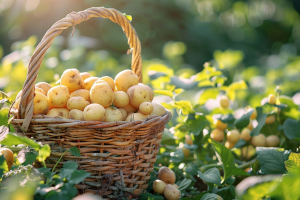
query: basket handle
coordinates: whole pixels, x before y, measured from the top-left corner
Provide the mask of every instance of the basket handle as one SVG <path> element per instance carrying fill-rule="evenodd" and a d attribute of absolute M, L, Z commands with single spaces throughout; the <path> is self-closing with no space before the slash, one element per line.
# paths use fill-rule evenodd
<path fill-rule="evenodd" d="M 35 83 L 39 69 L 43 59 L 44 55 L 47 50 L 51 45 L 55 37 L 59 35 L 63 30 L 68 28 L 69 26 L 73 26 L 73 33 L 76 25 L 93 17 L 97 17 L 108 18 L 115 23 L 119 24 L 122 28 L 128 39 L 128 43 L 130 47 L 132 54 L 132 58 L 131 67 L 133 71 L 139 78 L 139 82 L 142 82 L 142 70 L 141 47 L 140 42 L 134 28 L 132 26 L 127 18 L 120 12 L 115 9 L 111 8 L 97 7 L 93 7 L 79 12 L 72 12 L 62 19 L 53 24 L 52 26 L 46 33 L 36 48 L 30 60 L 28 68 L 27 77 L 23 86 L 23 91 L 20 102 L 17 117 L 19 119 L 24 119 L 21 129 L 23 132 L 27 132 L 29 125 L 33 115 L 33 103 L 35 87 Z"/>

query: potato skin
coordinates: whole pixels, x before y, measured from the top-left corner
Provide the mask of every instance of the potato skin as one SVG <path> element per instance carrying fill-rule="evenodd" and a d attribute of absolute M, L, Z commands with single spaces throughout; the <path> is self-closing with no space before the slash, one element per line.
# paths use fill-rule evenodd
<path fill-rule="evenodd" d="M 72 109 L 69 113 L 69 118 L 72 119 L 77 120 L 84 121 L 83 111 L 81 110 L 76 109 Z"/>
<path fill-rule="evenodd" d="M 98 83 L 100 84 L 93 85 L 90 91 L 90 95 L 91 103 L 97 103 L 101 105 L 106 108 L 107 107 L 108 107 L 113 103 L 114 97 L 114 93 L 110 86 L 108 84 L 102 83 Z"/>
<path fill-rule="evenodd" d="M 125 109 L 123 108 L 119 108 L 117 109 L 121 112 L 122 116 L 122 117 L 121 121 L 125 121 L 126 117 L 127 117 L 127 113 Z"/>
<path fill-rule="evenodd" d="M 70 69 L 64 71 L 61 77 L 61 85 L 67 86 L 66 87 L 70 90 L 68 91 L 72 92 L 79 89 L 83 89 L 84 87 L 84 81 L 80 75 L 79 73 L 74 70 Z"/>
<path fill-rule="evenodd" d="M 56 117 L 65 119 L 69 119 L 69 113 L 70 111 L 66 108 L 53 108 L 49 110 L 47 114 L 47 116 Z"/>
<path fill-rule="evenodd" d="M 125 121 L 138 121 L 143 120 L 148 117 L 148 115 L 144 115 L 140 113 L 133 113 L 129 115 L 128 115 Z"/>
<path fill-rule="evenodd" d="M 131 70 L 123 70 L 116 75 L 115 80 L 115 84 L 117 91 L 122 91 L 127 92 L 127 91 L 130 87 L 134 85 L 138 85 L 138 76 Z"/>
<path fill-rule="evenodd" d="M 84 89 L 90 90 L 94 83 L 98 80 L 100 79 L 97 77 L 90 77 L 84 80 Z"/>
<path fill-rule="evenodd" d="M 84 117 L 85 121 L 104 121 L 105 117 L 105 109 L 102 105 L 94 103 L 85 107 L 84 111 L 83 112 Z"/>
<path fill-rule="evenodd" d="M 165 193 L 164 192 L 164 188 L 165 190 L 166 184 L 161 180 L 155 180 L 153 183 L 153 188 L 154 192 L 161 194 Z"/>
<path fill-rule="evenodd" d="M 92 76 L 87 72 L 83 72 L 81 73 L 80 74 L 80 75 L 82 78 L 84 80 Z"/>
<path fill-rule="evenodd" d="M 115 88 L 115 82 L 114 81 L 111 77 L 107 76 L 103 76 L 105 77 L 100 77 L 99 81 L 100 80 L 103 80 L 107 82 L 110 87 L 111 87 L 114 92 Z"/>
<path fill-rule="evenodd" d="M 13 153 L 10 149 L 6 148 L 1 148 L 0 151 L 0 155 L 3 155 L 6 161 L 8 168 L 8 170 L 10 170 L 14 162 L 14 158 Z"/>
<path fill-rule="evenodd" d="M 108 122 L 122 121 L 122 117 L 123 117 L 121 112 L 117 109 L 114 109 L 110 107 L 109 107 L 105 109 L 105 121 Z"/>
<path fill-rule="evenodd" d="M 141 114 L 147 115 L 151 114 L 153 110 L 153 105 L 149 102 L 142 102 L 139 107 L 139 108 L 138 112 L 143 113 Z"/>
<path fill-rule="evenodd" d="M 176 200 L 180 199 L 181 195 L 181 192 L 174 186 L 170 184 L 168 184 L 165 189 L 164 192 L 164 197 L 168 200 Z"/>
<path fill-rule="evenodd" d="M 127 104 L 127 105 L 121 108 L 125 109 L 128 114 L 134 112 L 132 113 L 136 112 L 137 108 L 133 107 L 131 104 Z"/>
<path fill-rule="evenodd" d="M 210 134 L 210 137 L 214 140 L 218 142 L 221 142 L 224 138 L 224 134 L 223 130 L 217 129 L 213 129 Z"/>
<path fill-rule="evenodd" d="M 40 82 L 36 84 L 35 87 L 37 87 L 41 89 L 45 92 L 45 95 L 47 95 L 48 91 L 53 87 L 51 85 L 45 82 Z"/>
<path fill-rule="evenodd" d="M 52 107 L 61 108 L 67 107 L 67 102 L 70 97 L 70 94 L 68 88 L 66 86 L 60 85 L 61 86 L 56 86 L 50 89 L 48 92 L 47 96 L 50 102 L 50 106 Z"/>
<path fill-rule="evenodd" d="M 171 184 L 171 185 L 175 183 L 176 179 L 175 173 L 169 168 L 165 166 L 164 166 L 160 168 L 158 174 L 158 179 L 162 180 L 163 181 L 167 184 Z"/>
<path fill-rule="evenodd" d="M 73 92 L 70 94 L 70 98 L 72 97 L 79 96 L 83 97 L 86 101 L 90 101 L 90 91 L 86 89 L 81 89 L 77 90 Z"/>
<path fill-rule="evenodd" d="M 129 98 L 128 94 L 122 91 L 115 91 L 114 94 L 114 100 L 113 102 L 116 107 L 121 108 L 127 105 L 128 103 L 129 105 Z"/>
<path fill-rule="evenodd" d="M 90 104 L 90 102 L 85 100 L 84 98 L 79 96 L 76 96 L 74 97 L 69 98 L 68 102 L 67 100 L 67 107 L 69 110 L 76 109 L 83 111 L 86 106 Z"/>
<path fill-rule="evenodd" d="M 135 85 L 131 87 L 127 90 L 128 97 L 129 95 L 129 100 L 131 105 L 137 108 L 139 108 L 140 104 L 144 102 L 148 102 L 149 100 L 149 94 L 147 90 L 144 86 L 139 85 Z"/>
<path fill-rule="evenodd" d="M 160 104 L 155 102 L 151 102 L 153 106 L 153 110 L 151 114 L 149 115 L 156 115 L 160 116 L 164 114 L 166 111 L 166 109 Z"/>
<path fill-rule="evenodd" d="M 35 94 L 33 104 L 33 115 L 42 114 L 47 114 L 47 113 L 49 109 L 50 104 L 48 99 L 44 94 L 37 92 L 35 92 Z"/>
<path fill-rule="evenodd" d="M 40 89 L 42 88 L 35 87 L 35 92 L 38 92 L 46 96 L 46 92 L 45 94 L 44 90 Z"/>
<path fill-rule="evenodd" d="M 264 135 L 260 133 L 259 135 L 255 136 L 253 136 L 251 140 L 251 144 L 254 146 L 260 146 L 265 147 L 266 145 L 266 139 L 265 135 Z"/>
<path fill-rule="evenodd" d="M 269 147 L 278 147 L 278 146 L 280 142 L 280 140 L 278 136 L 276 135 L 270 135 L 266 137 L 266 146 Z"/>
<path fill-rule="evenodd" d="M 154 95 L 154 93 L 152 89 L 147 85 L 142 83 L 138 83 L 138 85 L 140 85 L 144 86 L 147 90 L 149 94 L 149 100 L 152 101 L 153 101 Z"/>

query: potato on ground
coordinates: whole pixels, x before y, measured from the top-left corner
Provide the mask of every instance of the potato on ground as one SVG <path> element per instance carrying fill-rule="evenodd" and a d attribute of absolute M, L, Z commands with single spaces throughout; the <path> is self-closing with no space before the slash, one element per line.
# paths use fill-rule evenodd
<path fill-rule="evenodd" d="M 106 108 L 107 107 L 108 107 L 113 104 L 114 98 L 114 93 L 110 86 L 108 84 L 102 83 L 98 83 L 100 84 L 93 85 L 90 91 L 90 95 L 91 103 L 97 103 L 101 105 Z"/>
<path fill-rule="evenodd" d="M 138 121 L 143 120 L 148 117 L 148 115 L 144 115 L 140 113 L 134 113 L 129 115 L 128 115 L 125 121 Z"/>
<path fill-rule="evenodd" d="M 151 102 L 153 106 L 153 110 L 151 114 L 149 115 L 155 115 L 159 116 L 163 115 L 166 111 L 166 109 L 160 104 L 155 102 Z"/>
<path fill-rule="evenodd" d="M 67 107 L 67 102 L 70 97 L 70 95 L 69 91 L 67 87 L 63 85 L 59 85 L 54 87 L 49 90 L 47 96 L 50 102 L 50 106 L 52 107 L 59 108 Z"/>
<path fill-rule="evenodd" d="M 38 92 L 46 96 L 46 92 L 45 94 L 44 90 L 40 89 L 42 88 L 35 87 L 35 92 Z"/>
<path fill-rule="evenodd" d="M 158 179 L 153 182 L 153 187 L 152 187 L 154 191 L 155 192 L 161 194 L 165 193 L 164 192 L 164 188 L 165 190 L 166 185 L 162 180 L 158 180 Z"/>
<path fill-rule="evenodd" d="M 72 119 L 77 120 L 84 121 L 83 111 L 81 110 L 75 109 L 71 109 L 73 110 L 70 110 L 69 114 L 69 118 Z"/>
<path fill-rule="evenodd" d="M 8 168 L 8 170 L 10 170 L 14 162 L 14 158 L 13 153 L 10 149 L 6 148 L 1 148 L 0 151 L 0 156 L 3 155 L 6 161 Z"/>
<path fill-rule="evenodd" d="M 139 108 L 140 104 L 144 102 L 149 102 L 149 94 L 147 90 L 144 86 L 139 85 L 135 85 L 131 87 L 127 90 L 128 97 L 129 95 L 129 100 L 131 105 L 137 108 Z"/>
<path fill-rule="evenodd" d="M 153 106 L 152 103 L 148 102 L 144 102 L 140 104 L 138 112 L 142 113 L 143 114 L 147 115 L 151 114 L 153 110 Z"/>
<path fill-rule="evenodd" d="M 70 90 L 68 91 L 72 92 L 79 89 L 83 89 L 84 87 L 84 81 L 80 75 L 80 74 L 75 71 L 76 70 L 69 69 L 67 70 L 65 70 L 61 77 L 61 85 L 67 86 L 66 87 Z"/>
<path fill-rule="evenodd" d="M 48 91 L 53 87 L 51 85 L 45 82 L 40 82 L 36 84 L 35 87 L 41 88 L 45 93 L 46 97 L 48 93 Z"/>
<path fill-rule="evenodd" d="M 113 102 L 116 107 L 121 108 L 129 104 L 129 97 L 127 93 L 122 91 L 115 91 L 114 94 L 114 102 Z"/>
<path fill-rule="evenodd" d="M 90 77 L 84 80 L 84 89 L 90 90 L 94 83 L 98 80 L 100 79 L 97 77 Z"/>
<path fill-rule="evenodd" d="M 92 76 L 87 72 L 83 72 L 81 73 L 80 74 L 80 75 L 82 78 L 84 80 Z"/>
<path fill-rule="evenodd" d="M 86 101 L 90 101 L 90 91 L 86 89 L 81 89 L 77 90 L 71 93 L 70 97 L 80 96 L 84 98 Z"/>
<path fill-rule="evenodd" d="M 122 91 L 127 92 L 127 91 L 131 86 L 138 85 L 138 76 L 131 70 L 123 70 L 116 75 L 115 80 L 115 85 L 117 89 L 117 91 Z"/>
<path fill-rule="evenodd" d="M 33 104 L 33 113 L 34 115 L 41 114 L 47 114 L 47 113 L 49 109 L 50 104 L 48 99 L 44 94 L 37 92 L 35 92 L 35 94 Z"/>
<path fill-rule="evenodd" d="M 121 108 L 125 109 L 128 114 L 131 113 L 133 113 L 137 111 L 137 108 L 133 107 L 130 103 L 125 106 Z"/>
<path fill-rule="evenodd" d="M 165 166 L 164 166 L 160 168 L 158 174 L 158 179 L 162 180 L 163 181 L 167 184 L 174 184 L 176 180 L 176 177 L 174 172 L 169 168 Z"/>
<path fill-rule="evenodd" d="M 65 119 L 69 119 L 69 113 L 70 111 L 66 108 L 53 108 L 49 110 L 47 114 L 47 116 L 56 117 Z"/>
<path fill-rule="evenodd" d="M 175 186 L 178 190 L 179 186 L 177 184 L 173 184 L 173 186 Z"/>
<path fill-rule="evenodd" d="M 103 76 L 105 77 L 100 77 L 99 81 L 100 80 L 103 80 L 107 82 L 114 92 L 115 88 L 115 82 L 114 81 L 111 77 L 107 76 Z"/>
<path fill-rule="evenodd" d="M 123 108 L 118 108 L 119 112 L 120 111 L 122 115 L 122 120 L 120 121 L 125 121 L 126 117 L 127 117 L 127 113 L 125 109 Z"/>
<path fill-rule="evenodd" d="M 91 105 L 86 106 L 83 112 L 84 117 L 85 121 L 104 121 L 105 119 L 105 109 L 102 105 L 95 103 L 93 104 L 89 104 Z"/>
<path fill-rule="evenodd" d="M 181 192 L 174 186 L 170 184 L 168 184 L 165 188 L 164 193 L 164 197 L 168 200 L 176 200 L 180 199 L 181 195 Z"/>
<path fill-rule="evenodd" d="M 108 122 L 122 121 L 122 117 L 123 117 L 121 112 L 116 108 L 113 108 L 109 107 L 105 109 L 105 121 Z"/>
<path fill-rule="evenodd" d="M 68 102 L 67 100 L 67 107 L 69 110 L 76 109 L 83 111 L 86 106 L 90 104 L 90 102 L 85 100 L 83 97 L 79 96 L 76 96 L 74 97 L 69 98 Z"/>
<path fill-rule="evenodd" d="M 144 86 L 147 90 L 149 94 L 149 100 L 152 101 L 154 97 L 154 93 L 152 89 L 147 85 L 142 83 L 138 83 L 138 85 L 140 85 Z"/>

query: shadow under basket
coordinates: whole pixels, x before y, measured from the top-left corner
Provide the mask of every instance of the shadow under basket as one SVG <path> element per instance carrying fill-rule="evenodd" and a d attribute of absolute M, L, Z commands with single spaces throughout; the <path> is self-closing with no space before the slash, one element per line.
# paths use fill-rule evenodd
<path fill-rule="evenodd" d="M 98 194 L 101 196 L 114 199 L 120 196 L 132 195 L 132 197 L 141 195 L 148 186 L 147 182 L 150 178 L 150 172 L 153 171 L 153 166 L 156 161 L 156 155 L 159 151 L 159 147 L 165 124 L 171 119 L 171 113 L 168 110 L 163 116 L 150 116 L 143 121 L 125 122 L 121 121 L 119 122 L 77 121 L 68 119 L 50 118 L 46 118 L 42 115 L 32 119 L 28 130 L 25 135 L 32 137 L 39 142 L 50 145 L 52 152 L 46 163 L 47 167 L 53 168 L 55 164 L 65 151 L 76 145 L 80 150 L 81 156 L 79 157 L 74 156 L 70 153 L 65 153 L 61 160 L 56 167 L 61 168 L 63 164 L 69 161 L 74 161 L 78 163 L 79 169 L 88 171 L 91 175 L 81 183 L 76 186 L 80 193 L 90 192 Z M 11 122 L 16 132 L 21 132 L 20 129 L 24 119 L 13 119 Z"/>

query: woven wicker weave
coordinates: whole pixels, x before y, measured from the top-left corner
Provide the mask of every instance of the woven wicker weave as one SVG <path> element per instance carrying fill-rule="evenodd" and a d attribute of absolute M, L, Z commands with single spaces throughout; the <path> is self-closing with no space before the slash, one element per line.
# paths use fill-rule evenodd
<path fill-rule="evenodd" d="M 81 157 L 76 157 L 67 152 L 57 166 L 59 168 L 66 162 L 72 160 L 77 162 L 80 169 L 86 170 L 92 175 L 76 187 L 82 192 L 92 192 L 100 194 L 101 196 L 113 199 L 126 195 L 139 196 L 148 185 L 148 181 L 159 150 L 159 146 L 165 125 L 170 120 L 171 114 L 167 111 L 163 116 L 150 116 L 142 121 L 127 122 L 123 121 L 115 122 L 87 121 L 79 121 L 68 119 L 53 118 L 43 115 L 33 115 L 33 102 L 36 77 L 45 53 L 52 43 L 55 37 L 70 26 L 74 26 L 93 17 L 99 17 L 108 18 L 121 26 L 128 39 L 128 43 L 132 53 L 132 70 L 138 75 L 140 83 L 142 79 L 141 73 L 142 69 L 141 52 L 140 42 L 134 29 L 127 18 L 117 10 L 108 8 L 97 7 L 88 9 L 77 13 L 73 12 L 69 14 L 64 18 L 56 22 L 46 33 L 42 40 L 36 48 L 29 64 L 27 78 L 24 84 L 20 103 L 18 111 L 11 122 L 16 131 L 31 137 L 43 143 L 51 146 L 52 152 L 47 162 L 47 167 L 53 167 L 65 150 L 75 146 L 79 148 L 81 153 Z"/>

